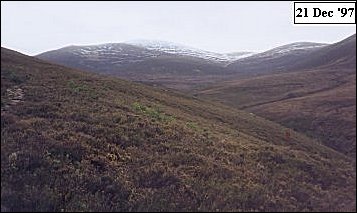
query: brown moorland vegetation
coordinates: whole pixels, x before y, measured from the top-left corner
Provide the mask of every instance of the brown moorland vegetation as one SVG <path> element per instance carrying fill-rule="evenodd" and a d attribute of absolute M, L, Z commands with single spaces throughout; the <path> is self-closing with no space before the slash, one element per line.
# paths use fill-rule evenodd
<path fill-rule="evenodd" d="M 355 211 L 356 172 L 353 160 L 297 132 L 254 115 L 222 105 L 184 95 L 123 80 L 83 72 L 52 64 L 2 48 L 1 53 L 1 211 L 249 211 Z"/>

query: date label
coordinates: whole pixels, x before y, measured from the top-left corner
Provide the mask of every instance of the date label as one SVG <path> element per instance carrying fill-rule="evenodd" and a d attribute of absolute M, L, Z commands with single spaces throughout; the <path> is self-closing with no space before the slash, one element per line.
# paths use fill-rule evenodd
<path fill-rule="evenodd" d="M 355 24 L 356 22 L 355 8 L 356 2 L 294 2 L 294 24 Z"/>

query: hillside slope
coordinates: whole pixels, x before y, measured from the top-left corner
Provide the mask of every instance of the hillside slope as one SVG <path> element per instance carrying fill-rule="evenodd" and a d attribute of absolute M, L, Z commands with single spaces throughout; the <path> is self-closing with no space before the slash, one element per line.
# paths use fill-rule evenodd
<path fill-rule="evenodd" d="M 326 44 L 306 42 L 299 42 L 285 45 L 260 53 L 238 60 L 228 65 L 227 68 L 231 72 L 236 74 L 240 77 L 251 77 L 253 76 L 270 74 L 280 72 L 289 72 L 294 70 L 302 64 L 305 64 L 301 61 L 303 61 L 308 57 L 314 52 L 319 50 L 327 45 Z"/>
<path fill-rule="evenodd" d="M 298 67 L 302 69 L 293 71 L 267 74 L 260 76 L 234 80 L 223 82 L 197 92 L 198 96 L 205 97 L 226 103 L 226 104 L 250 111 L 316 138 L 326 145 L 350 156 L 356 156 L 356 80 L 356 39 L 354 35 L 342 41 L 322 48 L 307 58 Z"/>
<path fill-rule="evenodd" d="M 330 45 L 326 44 L 306 42 L 302 42 L 294 43 L 275 48 L 271 50 L 238 60 L 228 65 L 227 67 L 229 71 L 235 73 L 240 77 L 250 77 L 259 75 L 263 75 L 279 73 L 284 73 L 312 69 L 321 66 L 337 66 L 347 68 L 353 68 L 352 64 L 356 61 L 355 57 L 356 34 L 355 34 L 339 42 Z"/>
<path fill-rule="evenodd" d="M 340 211 L 355 210 L 356 175 L 352 160 L 300 134 L 274 123 L 250 114 L 221 105 L 179 94 L 126 81 L 83 72 L 52 64 L 2 48 L 1 55 L 1 211 L 185 211 Z"/>

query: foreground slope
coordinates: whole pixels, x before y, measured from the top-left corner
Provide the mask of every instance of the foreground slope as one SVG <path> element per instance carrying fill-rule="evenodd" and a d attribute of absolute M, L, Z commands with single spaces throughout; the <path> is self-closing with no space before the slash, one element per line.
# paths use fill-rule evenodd
<path fill-rule="evenodd" d="M 126 81 L 85 73 L 49 63 L 2 48 L 1 55 L 1 211 L 128 211 L 167 210 L 254 211 L 292 210 L 297 211 L 325 210 L 332 211 L 355 210 L 355 196 L 356 178 L 352 160 L 300 134 L 279 125 L 247 113 L 216 104 Z"/>
<path fill-rule="evenodd" d="M 299 69 L 286 72 L 265 74 L 265 75 L 243 79 L 232 80 L 218 84 L 213 87 L 204 89 L 198 92 L 199 96 L 218 100 L 232 106 L 247 110 L 309 135 L 319 140 L 328 146 L 350 156 L 356 156 L 356 57 L 356 37 L 353 35 L 343 41 L 330 45 L 321 48 L 312 55 L 306 58 L 303 62 L 298 65 Z"/>

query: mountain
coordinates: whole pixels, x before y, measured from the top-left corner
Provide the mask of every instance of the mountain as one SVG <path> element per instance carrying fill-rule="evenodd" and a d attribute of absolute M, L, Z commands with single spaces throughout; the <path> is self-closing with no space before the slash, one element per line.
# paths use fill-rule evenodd
<path fill-rule="evenodd" d="M 155 40 L 134 40 L 126 42 L 125 43 L 146 48 L 152 50 L 160 51 L 177 55 L 186 56 L 190 56 L 204 59 L 217 62 L 225 63 L 229 63 L 238 59 L 250 56 L 255 53 L 251 52 L 247 52 L 223 53 L 217 53 L 203 50 L 183 45 L 170 42 Z"/>
<path fill-rule="evenodd" d="M 284 67 L 281 63 L 290 66 L 292 61 L 299 55 L 303 56 L 314 49 L 325 46 L 325 44 L 303 42 L 282 46 L 266 52 L 255 54 L 251 52 L 239 52 L 223 54 L 215 53 L 169 42 L 150 40 L 137 40 L 124 43 L 114 43 L 86 46 L 72 46 L 66 47 L 56 50 L 46 52 L 36 56 L 41 59 L 78 69 L 84 69 L 98 73 L 118 76 L 125 79 L 146 83 L 153 85 L 159 85 L 184 91 L 189 91 L 193 89 L 199 88 L 229 79 L 245 76 L 247 72 L 245 68 L 249 70 L 256 69 L 263 73 L 270 66 L 265 66 L 261 67 L 263 63 L 273 64 L 274 72 L 277 66 Z M 241 70 L 240 66 L 238 72 L 232 68 L 238 62 L 246 67 Z M 252 73 L 256 75 L 258 71 Z"/>
<path fill-rule="evenodd" d="M 290 211 L 355 211 L 356 174 L 352 159 L 322 145 L 308 137 L 277 124 L 246 112 L 186 95 L 115 78 L 81 71 L 50 63 L 3 48 L 1 55 L 1 211 L 8 211 Z"/>
<path fill-rule="evenodd" d="M 264 69 L 264 62 L 260 61 L 261 72 L 265 75 L 252 76 L 241 79 L 234 79 L 216 84 L 198 91 L 196 95 L 222 102 L 231 106 L 246 110 L 274 121 L 309 135 L 319 140 L 326 145 L 355 158 L 356 154 L 356 51 L 356 37 L 354 35 L 337 43 L 321 47 L 311 52 L 305 51 L 305 57 L 301 54 L 288 60 L 298 62 L 288 65 L 290 70 L 279 69 L 275 70 Z M 268 59 L 265 63 L 271 63 L 265 67 L 273 68 L 280 63 L 280 57 L 275 57 L 279 60 L 275 63 Z M 258 61 L 251 68 L 247 67 L 246 70 L 254 71 L 258 66 Z M 248 57 L 244 60 L 251 61 Z"/>
<path fill-rule="evenodd" d="M 331 45 L 328 45 L 320 49 L 315 51 L 310 54 L 302 61 L 301 61 L 299 65 L 294 68 L 297 69 L 309 69 L 322 66 L 334 67 L 341 68 L 341 67 L 355 69 L 356 67 L 356 34 L 355 34 L 341 41 Z"/>
<path fill-rule="evenodd" d="M 162 56 L 168 56 L 168 54 L 161 52 L 126 44 L 118 43 L 111 43 L 107 44 L 84 46 L 70 46 L 66 47 L 56 50 L 49 51 L 38 55 L 37 57 L 41 59 L 55 62 L 59 64 L 63 64 L 74 68 L 78 68 L 94 70 L 100 70 L 103 72 L 107 72 L 127 65 L 136 63 L 144 61 L 151 58 L 156 58 Z"/>
<path fill-rule="evenodd" d="M 324 44 L 303 42 L 287 45 L 262 53 L 255 54 L 250 52 L 241 52 L 222 54 L 214 53 L 185 46 L 169 42 L 146 40 L 137 40 L 124 43 L 84 46 L 72 46 L 43 53 L 35 57 L 51 62 L 56 63 L 74 68 L 84 69 L 98 73 L 113 75 L 126 79 L 153 85 L 158 85 L 187 92 L 209 86 L 227 80 L 240 78 L 247 75 L 254 76 L 258 73 L 268 73 L 273 70 L 276 71 L 277 67 L 284 68 L 290 67 L 297 62 L 296 58 L 300 56 L 304 58 L 307 53 L 326 45 Z"/>
<path fill-rule="evenodd" d="M 216 62 L 192 56 L 182 55 L 170 53 L 159 50 L 154 50 L 128 44 L 119 43 L 117 44 L 109 44 L 85 46 L 71 46 L 43 53 L 36 56 L 37 58 L 73 68 L 83 69 L 97 73 L 118 76 L 122 78 L 132 80 L 154 84 L 159 84 L 167 87 L 181 89 L 190 88 L 194 85 L 198 85 L 216 81 L 221 78 L 224 78 L 224 66 Z"/>
<path fill-rule="evenodd" d="M 326 44 L 306 42 L 299 42 L 282 46 L 260 53 L 252 55 L 252 56 L 237 60 L 238 61 L 233 62 L 226 67 L 232 71 L 241 76 L 253 76 L 270 73 L 275 72 L 273 73 L 284 71 L 290 71 L 297 65 L 302 63 L 301 60 L 304 60 L 314 52 L 326 46 Z"/>

